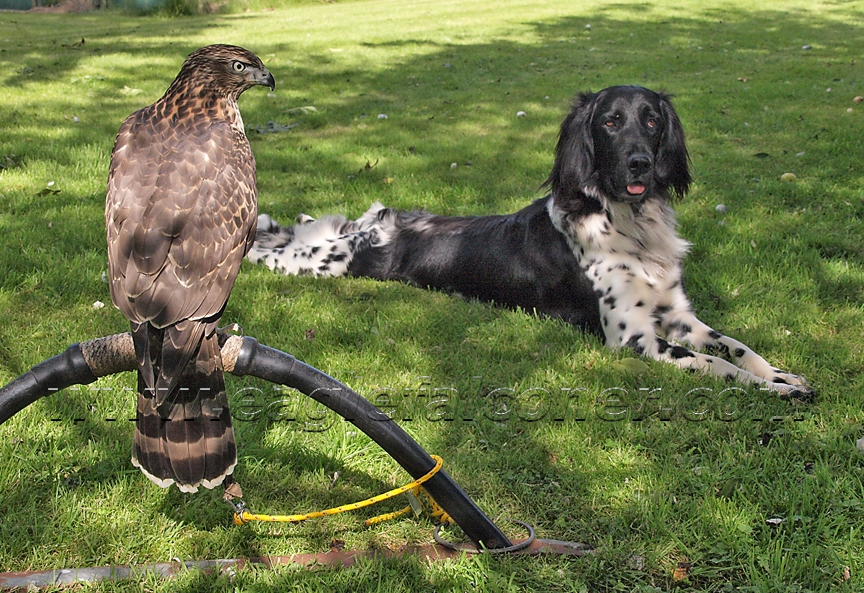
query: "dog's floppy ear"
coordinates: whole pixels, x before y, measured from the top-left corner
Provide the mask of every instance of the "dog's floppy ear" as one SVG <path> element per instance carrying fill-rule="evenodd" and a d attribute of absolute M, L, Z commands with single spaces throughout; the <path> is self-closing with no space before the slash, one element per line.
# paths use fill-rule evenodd
<path fill-rule="evenodd" d="M 685 196 L 689 189 L 692 179 L 689 170 L 689 157 L 685 142 L 683 127 L 667 95 L 660 94 L 660 106 L 665 125 L 656 161 L 656 177 L 659 183 L 670 188 L 673 195 L 680 198 Z"/>
<path fill-rule="evenodd" d="M 550 187 L 555 196 L 568 197 L 576 195 L 594 174 L 594 144 L 591 129 L 593 117 L 599 93 L 585 92 L 577 97 L 570 112 L 561 125 L 553 168 L 543 187 Z"/>

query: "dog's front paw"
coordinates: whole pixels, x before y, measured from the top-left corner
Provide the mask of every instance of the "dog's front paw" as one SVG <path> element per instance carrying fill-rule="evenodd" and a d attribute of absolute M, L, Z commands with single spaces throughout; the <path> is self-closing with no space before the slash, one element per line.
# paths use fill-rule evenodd
<path fill-rule="evenodd" d="M 816 398 L 817 394 L 814 388 L 808 384 L 804 378 L 793 375 L 788 375 L 800 380 L 799 384 L 792 384 L 785 382 L 768 382 L 768 388 L 779 393 L 782 399 L 797 400 L 807 402 L 813 401 Z"/>
<path fill-rule="evenodd" d="M 769 379 L 772 382 L 786 384 L 792 386 L 809 386 L 809 383 L 803 375 L 797 375 L 773 368 L 774 376 Z"/>

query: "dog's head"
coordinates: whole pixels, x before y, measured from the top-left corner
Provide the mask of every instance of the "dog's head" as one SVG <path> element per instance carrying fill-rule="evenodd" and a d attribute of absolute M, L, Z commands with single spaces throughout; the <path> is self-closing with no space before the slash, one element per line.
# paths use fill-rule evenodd
<path fill-rule="evenodd" d="M 681 123 L 667 95 L 636 86 L 614 86 L 595 93 L 584 93 L 578 96 L 571 111 L 562 123 L 552 172 L 546 182 L 555 196 L 564 199 L 575 198 L 580 194 L 626 203 L 635 203 L 656 195 L 684 197 L 692 180 L 689 171 L 689 160 Z"/>

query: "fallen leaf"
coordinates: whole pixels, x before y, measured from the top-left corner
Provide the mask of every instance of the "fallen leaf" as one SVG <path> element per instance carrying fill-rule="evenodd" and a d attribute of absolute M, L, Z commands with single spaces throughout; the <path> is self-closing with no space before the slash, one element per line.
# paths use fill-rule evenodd
<path fill-rule="evenodd" d="M 736 478 L 732 478 L 720 483 L 717 488 L 717 495 L 722 498 L 731 499 L 737 490 L 740 484 L 740 479 Z"/>
<path fill-rule="evenodd" d="M 676 567 L 673 572 L 673 581 L 681 581 L 687 579 L 689 575 L 690 569 L 692 567 L 692 563 L 688 562 L 678 562 Z"/>
<path fill-rule="evenodd" d="M 317 111 L 316 107 L 312 106 L 301 106 L 303 107 L 298 107 L 287 109 L 286 113 L 290 115 L 307 115 L 311 113 L 316 113 Z"/>
<path fill-rule="evenodd" d="M 223 496 L 223 500 L 229 501 L 235 498 L 242 498 L 243 494 L 240 485 L 236 482 L 232 481 L 225 489 Z"/>
<path fill-rule="evenodd" d="M 16 155 L 11 153 L 0 157 L 0 170 L 12 168 L 18 166 L 20 163 L 20 158 Z"/>
<path fill-rule="evenodd" d="M 378 165 L 379 159 L 375 159 L 377 160 L 373 163 L 369 163 L 371 161 L 367 160 L 364 166 L 361 170 L 358 171 L 358 174 L 364 173 L 366 171 L 370 170 L 376 166 Z"/>
<path fill-rule="evenodd" d="M 299 123 L 287 124 L 280 124 L 271 120 L 265 126 L 259 125 L 254 128 L 260 134 L 277 133 L 286 132 L 300 125 Z"/>
<path fill-rule="evenodd" d="M 650 367 L 642 360 L 634 358 L 624 358 L 613 365 L 615 367 L 632 375 L 640 375 L 649 371 Z"/>

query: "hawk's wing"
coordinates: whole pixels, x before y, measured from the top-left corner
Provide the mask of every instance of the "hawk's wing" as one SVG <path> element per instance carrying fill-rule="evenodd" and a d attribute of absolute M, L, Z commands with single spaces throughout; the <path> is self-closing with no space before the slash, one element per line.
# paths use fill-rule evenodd
<path fill-rule="evenodd" d="M 186 320 L 215 322 L 225 306 L 245 253 L 253 241 L 256 206 L 255 162 L 246 136 L 225 121 L 212 121 L 204 117 L 182 121 L 176 129 L 169 118 L 158 117 L 149 106 L 128 117 L 119 131 L 111 161 L 106 207 L 110 286 L 112 301 L 135 325 L 147 322 L 158 328 L 173 326 Z M 182 370 L 200 341 L 203 327 L 197 331 L 171 332 L 184 342 L 175 344 L 181 357 L 172 365 Z M 160 374 L 172 378 L 174 369 L 162 368 Z"/>

